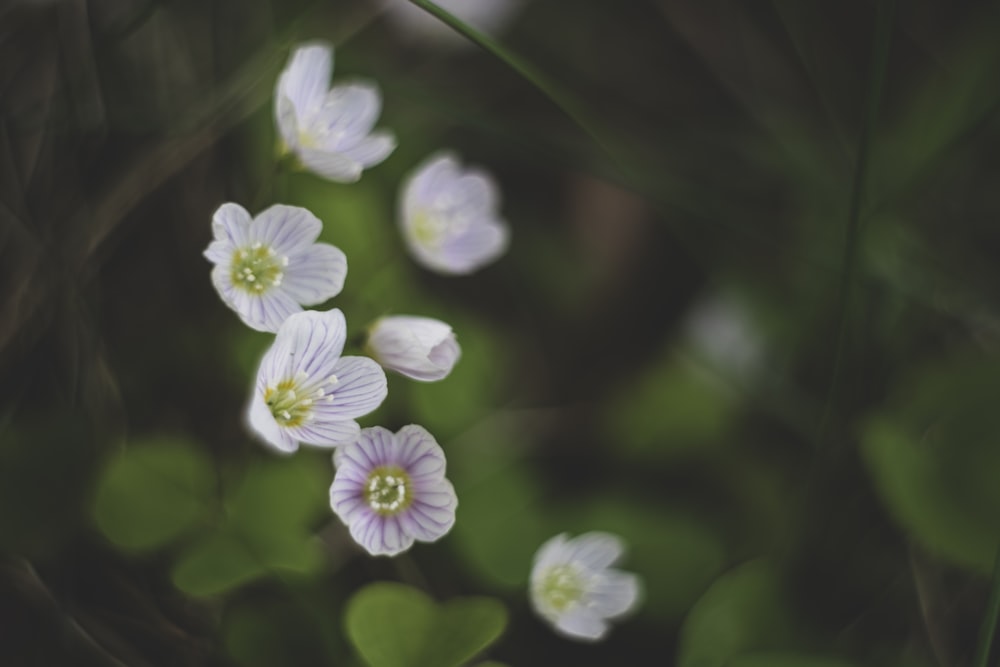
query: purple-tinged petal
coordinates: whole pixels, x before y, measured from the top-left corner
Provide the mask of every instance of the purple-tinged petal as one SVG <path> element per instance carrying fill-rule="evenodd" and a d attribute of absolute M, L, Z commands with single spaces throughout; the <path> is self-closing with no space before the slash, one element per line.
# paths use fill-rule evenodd
<path fill-rule="evenodd" d="M 233 249 L 248 245 L 249 231 L 252 221 L 252 216 L 241 206 L 232 202 L 221 205 L 213 214 L 212 227 L 215 240 L 230 244 Z"/>
<path fill-rule="evenodd" d="M 322 222 L 308 210 L 301 207 L 276 204 L 257 215 L 250 228 L 250 243 L 259 242 L 267 246 L 278 255 L 288 256 L 307 247 L 316 240 L 322 230 Z"/>
<path fill-rule="evenodd" d="M 584 640 L 595 641 L 602 639 L 609 629 L 607 623 L 595 611 L 582 606 L 575 606 L 560 616 L 555 624 L 556 629 L 571 637 Z"/>
<path fill-rule="evenodd" d="M 381 111 L 381 96 L 376 84 L 369 82 L 359 81 L 353 83 L 335 86 L 327 93 L 322 105 L 310 119 L 305 130 L 315 142 L 315 147 L 330 151 L 342 151 L 370 133 L 376 122 Z"/>
<path fill-rule="evenodd" d="M 329 44 L 319 42 L 299 46 L 293 53 L 285 69 L 280 76 L 276 88 L 276 101 L 284 97 L 291 102 L 299 119 L 313 112 L 321 106 L 329 86 L 333 65 L 333 49 Z"/>
<path fill-rule="evenodd" d="M 403 427 L 395 436 L 398 448 L 397 460 L 415 482 L 429 481 L 434 482 L 443 478 L 446 465 L 445 457 L 442 449 L 431 434 L 419 425 L 411 424 Z"/>
<path fill-rule="evenodd" d="M 374 166 L 384 161 L 396 149 L 397 142 L 393 133 L 386 131 L 379 131 L 372 134 L 348 146 L 344 147 L 341 151 L 343 155 L 367 168 Z"/>
<path fill-rule="evenodd" d="M 289 263 L 285 270 L 281 289 L 299 303 L 305 305 L 313 305 L 321 303 L 339 294 L 343 287 L 347 273 L 347 258 L 340 249 L 325 243 L 318 243 L 296 253 L 290 257 Z"/>
<path fill-rule="evenodd" d="M 332 375 L 346 339 L 346 322 L 342 313 L 338 308 L 326 312 L 306 311 L 289 316 L 279 329 L 274 343 L 266 354 L 260 369 L 270 381 L 279 381 L 295 377 L 301 372 L 307 373 L 310 382 L 320 382 Z"/>
<path fill-rule="evenodd" d="M 290 434 L 302 442 L 319 447 L 334 447 L 354 441 L 360 433 L 360 426 L 354 420 L 322 421 L 314 419 L 300 425 L 287 428 Z"/>
<path fill-rule="evenodd" d="M 295 452 L 298 448 L 298 442 L 284 429 L 279 426 L 271 414 L 270 410 L 264 402 L 262 396 L 256 392 L 252 398 L 247 415 L 248 424 L 251 428 L 260 438 L 264 442 L 280 452 L 287 453 Z"/>
<path fill-rule="evenodd" d="M 590 601 L 595 610 L 605 618 L 611 618 L 623 615 L 632 609 L 638 601 L 641 589 L 639 579 L 635 574 L 610 569 L 603 571 L 594 584 L 589 596 Z"/>
<path fill-rule="evenodd" d="M 333 401 L 321 400 L 316 403 L 315 409 L 318 420 L 334 420 L 361 417 L 376 409 L 384 400 L 387 395 L 387 381 L 383 370 L 376 362 L 366 357 L 341 357 L 329 371 L 337 380 L 331 387 Z"/>
<path fill-rule="evenodd" d="M 431 318 L 407 316 L 387 316 L 377 321 L 370 331 L 368 345 L 377 361 L 386 368 L 416 380 L 428 382 L 442 379 L 448 375 L 460 356 L 460 349 L 450 326 L 443 322 Z"/>
<path fill-rule="evenodd" d="M 212 262 L 216 264 L 225 265 L 226 267 L 230 264 L 235 248 L 228 239 L 226 240 L 218 240 L 212 241 L 204 252 L 204 256 Z"/>
<path fill-rule="evenodd" d="M 333 181 L 344 183 L 353 183 L 359 180 L 363 171 L 363 165 L 356 161 L 342 154 L 322 150 L 302 148 L 296 152 L 302 163 L 307 169 Z"/>
<path fill-rule="evenodd" d="M 461 235 L 445 240 L 438 249 L 435 267 L 451 273 L 462 274 L 470 273 L 495 260 L 507 250 L 509 243 L 509 233 L 507 227 L 492 220 L 483 220 L 472 225 Z"/>
<path fill-rule="evenodd" d="M 568 545 L 567 554 L 570 560 L 581 563 L 592 570 L 602 570 L 614 564 L 623 554 L 625 547 L 620 538 L 609 533 L 594 531 L 577 537 L 570 541 Z"/>

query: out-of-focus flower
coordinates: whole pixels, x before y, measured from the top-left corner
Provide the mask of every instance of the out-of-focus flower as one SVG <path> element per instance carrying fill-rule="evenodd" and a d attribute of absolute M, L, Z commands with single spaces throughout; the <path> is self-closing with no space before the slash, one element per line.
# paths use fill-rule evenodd
<path fill-rule="evenodd" d="M 407 0 L 381 0 L 387 18 L 399 32 L 419 40 L 444 46 L 462 46 L 472 44 L 468 40 L 438 19 Z M 503 30 L 523 4 L 523 0 L 436 0 L 436 4 L 466 23 L 483 32 L 494 36 Z"/>
<path fill-rule="evenodd" d="M 452 484 L 445 478 L 446 459 L 443 451 L 429 432 L 419 425 L 407 425 L 394 434 L 385 428 L 377 427 L 363 429 L 358 440 L 335 450 L 334 461 L 337 469 L 330 491 L 331 508 L 349 528 L 352 538 L 372 555 L 396 555 L 410 548 L 415 541 L 434 542 L 449 532 L 454 523 L 457 500 Z"/>
<path fill-rule="evenodd" d="M 238 314 L 247 325 L 259 331 L 275 332 L 288 316 L 302 310 L 302 306 L 319 304 L 338 294 L 342 288 L 347 274 L 347 261 L 343 252 L 330 244 L 315 242 L 322 228 L 321 221 L 305 208 L 275 204 L 253 219 L 245 209 L 234 203 L 225 203 L 214 213 L 212 224 L 214 239 L 203 254 L 215 265 L 211 274 L 213 283 L 223 301 Z"/>
<path fill-rule="evenodd" d="M 507 225 L 498 215 L 499 191 L 492 177 L 483 170 L 462 168 L 456 157 L 449 153 L 441 153 L 434 156 L 415 169 L 402 186 L 400 201 L 399 222 L 407 245 L 415 260 L 426 268 L 445 274 L 468 274 L 497 259 L 507 248 L 509 237 Z"/>
<path fill-rule="evenodd" d="M 396 146 L 394 135 L 387 131 L 371 131 L 381 111 L 381 96 L 375 84 L 361 81 L 329 88 L 333 64 L 333 50 L 328 44 L 313 43 L 300 46 L 296 49 L 278 80 L 275 93 L 275 111 L 277 126 L 287 150 L 295 154 L 306 168 L 330 180 L 347 183 L 358 181 L 363 170 L 381 162 L 389 156 Z"/>
<path fill-rule="evenodd" d="M 601 640 L 610 628 L 606 620 L 627 614 L 639 600 L 640 582 L 636 575 L 610 568 L 623 554 L 624 546 L 620 538 L 609 533 L 590 532 L 571 539 L 565 534 L 560 534 L 544 543 L 535 555 L 530 584 L 530 595 L 532 604 L 537 613 L 552 624 L 557 631 L 570 638 L 589 641 Z"/>
<path fill-rule="evenodd" d="M 441 380 L 449 374 L 461 355 L 461 350 L 450 325 L 432 318 L 412 316 L 388 316 L 379 319 L 370 329 L 368 340 L 368 349 L 374 358 L 384 367 L 416 380 L 427 382 Z"/>
<path fill-rule="evenodd" d="M 300 442 L 321 447 L 331 447 L 356 440 L 361 429 L 355 419 L 376 409 L 388 394 L 385 374 L 376 362 L 366 357 L 340 357 L 346 337 L 346 320 L 339 308 L 327 312 L 307 311 L 291 315 L 278 330 L 274 343 L 262 358 L 248 415 L 250 427 L 268 444 L 282 452 L 296 452 Z"/>

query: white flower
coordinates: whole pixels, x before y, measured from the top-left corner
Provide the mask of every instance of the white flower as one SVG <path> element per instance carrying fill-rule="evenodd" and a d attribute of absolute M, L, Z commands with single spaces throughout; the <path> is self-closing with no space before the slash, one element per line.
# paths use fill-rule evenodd
<path fill-rule="evenodd" d="M 323 224 L 308 210 L 295 206 L 274 205 L 253 218 L 245 209 L 234 203 L 225 203 L 214 213 L 212 224 L 214 239 L 203 254 L 215 264 L 211 274 L 213 283 L 223 301 L 238 314 L 247 325 L 259 331 L 275 332 L 287 317 L 302 310 L 302 306 L 319 304 L 338 294 L 343 286 L 347 271 L 347 261 L 343 252 L 330 244 L 315 243 Z"/>
<path fill-rule="evenodd" d="M 461 355 L 461 351 L 451 327 L 445 323 L 432 318 L 412 316 L 388 316 L 379 319 L 369 331 L 368 348 L 373 357 L 384 367 L 416 380 L 427 382 L 441 380 L 449 374 Z"/>
<path fill-rule="evenodd" d="M 561 534 L 544 543 L 535 555 L 530 584 L 531 602 L 537 613 L 551 623 L 557 631 L 571 638 L 594 641 L 603 638 L 609 628 L 606 620 L 623 615 L 631 610 L 639 599 L 640 585 L 637 575 L 609 568 L 622 556 L 625 547 L 619 538 L 611 534 L 600 532 L 590 532 L 569 540 L 566 534 Z"/>
<path fill-rule="evenodd" d="M 248 414 L 249 424 L 265 442 L 282 452 L 295 452 L 300 442 L 321 447 L 331 447 L 357 439 L 360 429 L 355 419 L 376 409 L 388 394 L 385 374 L 376 362 L 365 357 L 340 357 L 346 336 L 346 321 L 340 309 L 326 312 L 307 311 L 291 315 L 279 329 L 274 342 L 261 361 Z"/>
<path fill-rule="evenodd" d="M 334 455 L 336 474 L 330 490 L 331 508 L 349 529 L 353 539 L 373 555 L 396 555 L 410 548 L 415 540 L 432 543 L 447 534 L 454 524 L 457 499 L 452 485 L 445 477 L 446 462 L 444 453 L 431 434 L 418 425 L 407 425 L 395 433 L 380 427 L 363 429 L 355 442 L 338 448 Z"/>
<path fill-rule="evenodd" d="M 288 150 L 295 154 L 306 168 L 330 180 L 347 183 L 358 181 L 364 169 L 380 163 L 390 155 L 397 144 L 393 134 L 386 131 L 371 132 L 381 110 L 381 96 L 375 84 L 361 81 L 329 88 L 333 64 L 333 50 L 328 44 L 312 43 L 297 48 L 278 80 L 275 95 L 275 110 L 277 126 Z"/>
<path fill-rule="evenodd" d="M 484 171 L 476 169 L 463 169 L 454 155 L 443 153 L 434 156 L 414 170 L 402 187 L 400 203 L 399 222 L 407 245 L 415 260 L 428 269 L 447 274 L 468 274 L 497 259 L 507 249 L 509 233 L 507 225 L 496 213 L 500 193 L 492 177 Z"/>
<path fill-rule="evenodd" d="M 435 17 L 407 0 L 382 0 L 381 4 L 385 9 L 387 18 L 398 31 L 420 40 L 446 46 L 463 46 L 472 44 L 469 40 Z M 522 4 L 522 0 L 436 0 L 436 4 L 464 22 L 487 34 L 496 35 L 508 24 Z"/>

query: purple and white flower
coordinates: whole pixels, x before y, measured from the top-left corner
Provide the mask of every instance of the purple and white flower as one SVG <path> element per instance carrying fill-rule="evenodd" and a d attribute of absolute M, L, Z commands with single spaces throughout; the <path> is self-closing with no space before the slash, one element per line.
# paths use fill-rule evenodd
<path fill-rule="evenodd" d="M 340 356 L 346 339 L 346 321 L 340 309 L 325 312 L 307 311 L 291 315 L 279 329 L 274 342 L 261 361 L 248 414 L 249 426 L 268 444 L 281 452 L 295 452 L 301 443 L 322 447 L 332 447 L 356 440 L 361 430 L 355 419 L 369 413 L 379 406 L 387 395 L 386 377 L 380 366 L 368 357 Z"/>
<path fill-rule="evenodd" d="M 367 346 L 371 354 L 382 366 L 415 380 L 429 382 L 443 379 L 449 374 L 461 355 L 461 350 L 452 329 L 448 324 L 432 318 L 413 316 L 387 316 L 379 319 L 370 329 Z"/>
<path fill-rule="evenodd" d="M 331 508 L 349 528 L 352 538 L 372 555 L 396 555 L 410 548 L 415 541 L 434 542 L 449 532 L 454 523 L 457 500 L 452 484 L 445 478 L 446 461 L 444 453 L 431 434 L 418 425 L 407 425 L 394 434 L 382 427 L 365 428 L 355 442 L 338 448 L 334 455 L 336 474 L 330 490 Z"/>
<path fill-rule="evenodd" d="M 399 222 L 406 243 L 415 260 L 428 269 L 445 274 L 468 274 L 495 260 L 506 250 L 509 240 L 508 224 L 498 216 L 499 191 L 492 177 L 483 170 L 463 168 L 455 156 L 442 152 L 434 156 L 414 170 L 401 189 Z"/>
<path fill-rule="evenodd" d="M 253 219 L 245 209 L 234 203 L 225 203 L 214 213 L 212 224 L 214 239 L 203 254 L 215 265 L 211 273 L 212 281 L 222 300 L 251 328 L 261 331 L 275 332 L 289 316 L 302 310 L 302 306 L 319 304 L 338 294 L 343 287 L 347 272 L 347 261 L 343 252 L 330 244 L 315 242 L 322 228 L 321 221 L 305 208 L 275 204 Z"/>
<path fill-rule="evenodd" d="M 387 131 L 371 131 L 381 111 L 381 96 L 376 84 L 361 81 L 330 87 L 334 56 L 332 47 L 324 43 L 309 43 L 296 48 L 278 80 L 275 95 L 275 113 L 277 127 L 287 150 L 295 154 L 306 168 L 330 180 L 347 183 L 359 180 L 363 170 L 381 162 L 391 154 L 397 144 L 394 135 Z"/>
<path fill-rule="evenodd" d="M 548 540 L 536 553 L 530 581 L 530 595 L 533 608 L 560 633 L 570 638 L 588 641 L 595 641 L 603 638 L 609 629 L 607 620 L 621 616 L 631 611 L 638 601 L 640 593 L 640 581 L 636 575 L 611 568 L 624 552 L 624 545 L 618 536 L 602 532 L 590 532 L 571 539 L 565 533 Z"/>

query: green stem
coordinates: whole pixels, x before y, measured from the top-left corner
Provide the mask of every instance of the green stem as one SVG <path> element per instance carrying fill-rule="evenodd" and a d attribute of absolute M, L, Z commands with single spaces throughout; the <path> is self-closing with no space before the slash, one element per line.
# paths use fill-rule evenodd
<path fill-rule="evenodd" d="M 872 137 L 875 131 L 888 62 L 896 0 L 886 0 L 879 3 L 874 37 L 872 66 L 866 105 L 867 110 L 860 137 L 852 187 L 845 242 L 838 311 L 838 329 L 831 382 L 817 436 L 817 448 L 823 448 L 825 434 L 840 392 L 847 348 L 852 296 L 862 237 L 862 211 L 865 199 L 871 153 Z"/>
<path fill-rule="evenodd" d="M 981 629 L 976 656 L 973 663 L 973 667 L 988 667 L 988 663 L 1000 613 L 1000 548 L 998 548 L 992 578 L 991 591 L 986 612 Z"/>

